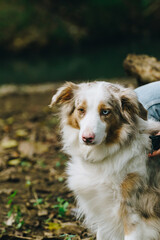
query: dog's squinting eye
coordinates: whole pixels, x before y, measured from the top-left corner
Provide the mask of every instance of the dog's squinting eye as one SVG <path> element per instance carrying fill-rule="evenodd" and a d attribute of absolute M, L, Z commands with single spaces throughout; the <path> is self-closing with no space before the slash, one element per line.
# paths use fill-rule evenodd
<path fill-rule="evenodd" d="M 83 108 L 79 108 L 78 110 L 80 113 L 84 113 L 85 111 Z"/>
<path fill-rule="evenodd" d="M 105 116 L 109 114 L 110 112 L 110 110 L 103 110 L 102 109 L 101 114 Z"/>

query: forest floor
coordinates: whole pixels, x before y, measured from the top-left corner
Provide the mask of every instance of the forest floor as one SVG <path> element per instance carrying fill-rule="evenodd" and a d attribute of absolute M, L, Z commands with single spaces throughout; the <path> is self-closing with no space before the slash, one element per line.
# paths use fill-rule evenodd
<path fill-rule="evenodd" d="M 75 219 L 74 213 L 76 209 L 75 202 L 73 195 L 67 188 L 65 183 L 66 179 L 65 168 L 67 160 L 67 156 L 62 153 L 61 149 L 58 119 L 54 113 L 58 110 L 55 108 L 49 109 L 48 105 L 54 92 L 55 92 L 57 85 L 53 85 L 51 90 L 50 86 L 44 91 L 43 85 L 40 91 L 34 91 L 34 87 L 30 87 L 29 90 L 24 90 L 17 91 L 17 88 L 5 91 L 0 91 L 0 148 L 0 239 L 4 240 L 17 239 L 26 239 L 43 240 L 47 239 L 84 240 L 91 240 L 95 238 Z"/>

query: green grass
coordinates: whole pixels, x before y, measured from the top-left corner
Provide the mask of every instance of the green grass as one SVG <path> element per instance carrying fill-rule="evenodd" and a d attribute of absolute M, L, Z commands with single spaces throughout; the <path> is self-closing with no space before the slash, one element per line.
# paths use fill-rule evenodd
<path fill-rule="evenodd" d="M 52 206 L 53 208 L 57 208 L 58 210 L 58 216 L 63 217 L 66 215 L 67 210 L 69 203 L 69 202 L 60 197 L 58 197 L 57 200 L 58 204 Z"/>

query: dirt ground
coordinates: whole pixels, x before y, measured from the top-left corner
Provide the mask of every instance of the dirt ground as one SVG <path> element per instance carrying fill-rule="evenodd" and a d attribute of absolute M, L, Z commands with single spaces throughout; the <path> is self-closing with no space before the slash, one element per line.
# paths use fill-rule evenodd
<path fill-rule="evenodd" d="M 44 93 L 16 94 L 16 92 L 8 95 L 0 96 L 0 133 L 1 137 L 0 146 L 0 239 L 4 240 L 17 239 L 32 239 L 36 240 L 45 239 L 64 239 L 69 240 L 88 239 L 95 239 L 82 226 L 74 217 L 75 207 L 75 202 L 72 194 L 65 185 L 66 175 L 64 170 L 66 165 L 67 157 L 59 150 L 61 149 L 58 122 L 58 120 L 54 113 L 56 109 L 50 110 L 48 106 L 51 100 L 52 92 L 47 91 Z"/>

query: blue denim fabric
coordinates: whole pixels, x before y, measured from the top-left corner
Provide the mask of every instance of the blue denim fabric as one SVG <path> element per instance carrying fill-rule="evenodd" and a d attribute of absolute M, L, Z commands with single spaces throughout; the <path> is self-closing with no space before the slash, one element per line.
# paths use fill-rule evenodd
<path fill-rule="evenodd" d="M 142 104 L 148 111 L 148 118 L 152 118 L 156 120 L 156 121 L 160 121 L 160 81 L 152 83 L 150 83 L 146 85 L 136 88 L 135 91 L 137 95 L 139 100 Z"/>

